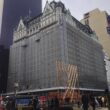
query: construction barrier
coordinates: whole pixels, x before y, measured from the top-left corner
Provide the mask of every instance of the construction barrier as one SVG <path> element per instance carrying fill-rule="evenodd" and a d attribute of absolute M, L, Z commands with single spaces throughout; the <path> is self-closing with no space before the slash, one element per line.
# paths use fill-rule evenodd
<path fill-rule="evenodd" d="M 33 110 L 33 107 L 31 106 L 25 106 L 19 105 L 17 108 L 17 110 Z"/>
<path fill-rule="evenodd" d="M 4 107 L 0 106 L 0 110 L 5 110 Z"/>
<path fill-rule="evenodd" d="M 1 97 L 0 95 L 0 110 L 5 110 L 2 103 L 3 99 L 2 95 Z"/>

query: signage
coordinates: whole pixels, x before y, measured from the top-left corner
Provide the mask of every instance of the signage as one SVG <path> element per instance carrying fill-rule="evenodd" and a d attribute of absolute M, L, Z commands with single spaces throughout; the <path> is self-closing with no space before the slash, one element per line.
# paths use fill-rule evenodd
<path fill-rule="evenodd" d="M 29 104 L 31 100 L 32 99 L 16 99 L 16 104 L 19 105 L 29 105 Z"/>
<path fill-rule="evenodd" d="M 40 95 L 39 100 L 40 105 L 43 105 L 45 103 L 46 99 L 46 97 L 45 96 L 41 96 Z"/>

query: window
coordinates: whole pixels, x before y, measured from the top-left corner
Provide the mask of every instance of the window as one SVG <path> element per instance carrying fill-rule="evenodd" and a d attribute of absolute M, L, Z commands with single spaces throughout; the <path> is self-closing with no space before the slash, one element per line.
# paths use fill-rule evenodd
<path fill-rule="evenodd" d="M 37 41 L 35 42 L 40 42 L 40 38 L 39 38 L 35 40 Z"/>
<path fill-rule="evenodd" d="M 89 20 L 87 18 L 85 21 L 85 25 L 89 25 Z"/>
<path fill-rule="evenodd" d="M 89 13 L 85 13 L 87 14 L 84 14 L 84 18 L 87 19 L 85 18 L 89 18 Z"/>

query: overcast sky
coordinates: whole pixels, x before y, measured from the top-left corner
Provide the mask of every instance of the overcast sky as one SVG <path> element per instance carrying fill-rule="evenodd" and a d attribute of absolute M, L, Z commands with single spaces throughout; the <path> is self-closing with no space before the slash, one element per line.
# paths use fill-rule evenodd
<path fill-rule="evenodd" d="M 98 8 L 102 10 L 104 10 L 108 12 L 110 15 L 110 0 L 60 0 L 61 1 L 65 4 L 66 8 L 70 9 L 71 12 L 73 16 L 79 20 L 82 19 L 84 13 L 85 13 L 96 8 Z M 45 0 L 43 0 L 43 7 L 44 5 L 47 0 Z M 52 1 L 50 0 L 48 0 L 48 1 Z M 59 1 L 59 0 L 55 0 L 58 1 Z"/>
<path fill-rule="evenodd" d="M 70 9 L 71 12 L 73 16 L 79 20 L 83 18 L 83 14 L 87 12 L 96 8 L 98 8 L 102 10 L 104 10 L 108 12 L 110 15 L 110 0 L 60 0 L 61 1 L 65 4 L 66 8 Z M 1 23 L 2 14 L 1 16 L 2 12 L 2 8 L 3 0 L 0 0 L 0 21 Z M 44 8 L 44 4 L 45 4 L 47 0 L 45 0 L 43 0 L 43 6 Z M 52 1 L 50 0 L 48 0 L 48 1 Z M 59 1 L 59 0 L 55 0 L 58 1 Z"/>

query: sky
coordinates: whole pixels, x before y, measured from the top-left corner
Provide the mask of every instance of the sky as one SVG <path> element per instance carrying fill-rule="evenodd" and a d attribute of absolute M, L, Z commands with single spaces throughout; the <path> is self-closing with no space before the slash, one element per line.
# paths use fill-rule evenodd
<path fill-rule="evenodd" d="M 61 1 L 65 4 L 66 8 L 70 10 L 73 16 L 79 20 L 81 20 L 83 18 L 83 14 L 88 12 L 96 8 L 99 8 L 100 10 L 104 10 L 108 12 L 110 15 L 110 0 L 59 0 Z M 43 0 L 43 7 L 44 5 L 47 0 Z M 50 0 L 49 0 L 47 1 L 52 1 Z M 60 1 L 58 0 L 57 0 L 55 1 Z"/>
<path fill-rule="evenodd" d="M 110 15 L 110 0 L 60 0 L 61 1 L 65 4 L 66 8 L 70 10 L 72 15 L 79 20 L 81 20 L 83 18 L 83 14 L 96 8 L 99 8 L 100 10 L 104 10 L 108 12 Z M 3 0 L 0 0 L 0 23 L 1 25 L 2 12 L 3 4 Z M 43 8 L 45 4 L 47 0 L 45 0 L 43 0 Z M 48 1 L 52 1 L 50 0 L 48 0 Z M 58 1 L 59 1 L 59 0 L 55 0 Z"/>

